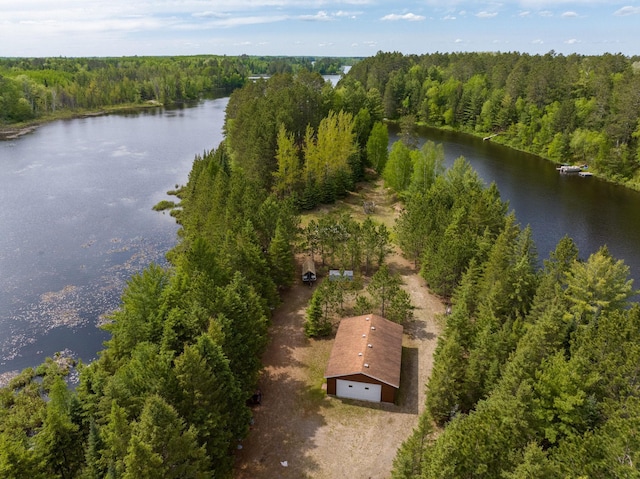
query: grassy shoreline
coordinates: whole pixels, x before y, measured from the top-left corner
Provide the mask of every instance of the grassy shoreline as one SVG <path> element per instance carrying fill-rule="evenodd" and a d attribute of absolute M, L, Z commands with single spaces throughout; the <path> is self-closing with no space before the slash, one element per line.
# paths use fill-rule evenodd
<path fill-rule="evenodd" d="M 162 103 L 154 101 L 150 101 L 142 104 L 137 103 L 107 106 L 95 110 L 83 109 L 70 110 L 66 109 L 35 119 L 23 122 L 7 125 L 0 125 L 0 141 L 17 139 L 27 134 L 31 133 L 41 126 L 55 121 L 106 115 L 121 112 L 130 112 L 140 110 L 163 107 Z"/>

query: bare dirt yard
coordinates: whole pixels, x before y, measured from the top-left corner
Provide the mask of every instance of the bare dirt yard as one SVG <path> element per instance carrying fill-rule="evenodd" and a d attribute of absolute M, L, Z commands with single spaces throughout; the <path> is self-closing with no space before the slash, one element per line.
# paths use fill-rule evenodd
<path fill-rule="evenodd" d="M 432 368 L 432 359 L 439 331 L 439 317 L 445 308 L 439 299 L 430 293 L 410 262 L 395 253 L 387 260 L 390 270 L 400 273 L 414 306 L 413 318 L 404 325 L 401 385 L 397 404 L 371 403 L 327 397 L 325 390 L 324 373 L 333 342 L 332 338 L 324 340 L 306 339 L 303 330 L 305 311 L 314 289 L 297 282 L 284 296 L 282 304 L 273 314 L 269 345 L 263 359 L 264 367 L 259 386 L 262 393 L 262 403 L 254 408 L 254 419 L 251 433 L 238 450 L 234 477 L 243 479 L 304 478 L 389 478 L 397 450 L 416 425 L 424 404 L 425 385 Z M 380 184 L 365 185 L 359 192 L 336 207 L 352 210 L 354 218 L 362 214 L 362 201 L 374 201 L 376 205 L 375 219 L 391 226 L 398 210 Z"/>

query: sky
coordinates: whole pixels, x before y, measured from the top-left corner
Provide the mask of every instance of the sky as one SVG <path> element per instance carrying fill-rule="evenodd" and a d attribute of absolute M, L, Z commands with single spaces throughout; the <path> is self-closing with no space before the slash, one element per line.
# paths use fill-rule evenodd
<path fill-rule="evenodd" d="M 365 57 L 375 55 L 378 51 L 417 54 L 440 52 L 494 51 L 542 54 L 552 51 L 561 54 L 599 55 L 605 53 L 621 53 L 628 56 L 640 55 L 640 0 L 506 0 L 500 1 L 450 0 L 394 1 L 360 0 L 0 0 L 0 57 L 62 57 L 211 54 L 220 55 L 316 56 Z"/>

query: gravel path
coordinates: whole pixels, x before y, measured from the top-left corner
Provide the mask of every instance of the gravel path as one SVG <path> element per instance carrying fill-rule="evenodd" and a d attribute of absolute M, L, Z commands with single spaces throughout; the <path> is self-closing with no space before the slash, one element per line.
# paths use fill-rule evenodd
<path fill-rule="evenodd" d="M 237 452 L 235 477 L 244 479 L 303 478 L 389 478 L 396 451 L 415 426 L 423 409 L 426 382 L 432 370 L 432 361 L 439 331 L 437 316 L 445 310 L 439 299 L 430 294 L 410 262 L 396 254 L 388 259 L 389 268 L 400 273 L 415 307 L 413 319 L 404 325 L 402 378 L 398 404 L 377 404 L 326 397 L 322 377 L 334 340 L 308 340 L 303 333 L 304 314 L 313 289 L 298 283 L 284 295 L 282 306 L 274 312 L 268 348 L 263 358 L 265 367 L 260 382 L 263 403 L 254 409 L 254 422 L 251 433 Z"/>

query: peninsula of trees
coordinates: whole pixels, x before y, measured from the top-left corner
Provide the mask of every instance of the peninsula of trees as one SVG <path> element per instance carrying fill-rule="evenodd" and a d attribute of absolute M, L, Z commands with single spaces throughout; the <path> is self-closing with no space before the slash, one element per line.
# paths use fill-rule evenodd
<path fill-rule="evenodd" d="M 597 176 L 640 190 L 640 92 L 640 58 L 611 54 L 592 56 L 556 54 L 552 51 L 542 56 L 517 53 L 438 53 L 418 55 L 379 52 L 376 56 L 364 59 L 345 58 L 222 56 L 162 57 L 0 59 L 0 127 L 86 111 L 100 111 L 118 106 L 165 104 L 193 100 L 215 89 L 236 89 L 247 83 L 251 77 L 305 71 L 326 74 L 339 73 L 342 65 L 354 65 L 340 84 L 354 115 L 364 106 L 365 99 L 379 98 L 376 112 L 368 105 L 371 116 L 413 122 L 440 128 L 449 128 L 481 136 L 559 163 L 586 164 Z M 306 129 L 306 123 L 296 127 Z"/>
<path fill-rule="evenodd" d="M 106 327 L 112 334 L 98 360 L 81 368 L 78 388 L 67 389 L 60 366 L 52 360 L 35 370 L 26 370 L 0 391 L 0 473 L 6 478 L 180 478 L 229 477 L 237 441 L 248 433 L 250 417 L 247 401 L 255 391 L 272 310 L 278 304 L 280 290 L 292 282 L 294 244 L 311 247 L 321 226 L 301 229 L 298 213 L 346 195 L 367 173 L 380 174 L 406 205 L 392 232 L 403 252 L 419 268 L 430 289 L 451 303 L 427 390 L 426 412 L 397 455 L 393 475 L 398 478 L 481 477 L 485 478 L 630 477 L 638 476 L 640 393 L 637 386 L 640 357 L 640 309 L 627 301 L 634 294 L 627 267 L 603 249 L 583 260 L 571 238 L 563 238 L 540 270 L 530 228 L 519 226 L 494 185 L 485 186 L 463 157 L 445 171 L 440 146 L 428 143 L 418 150 L 410 137 L 413 120 L 479 132 L 499 132 L 498 138 L 549 157 L 552 144 L 572 156 L 580 131 L 603 134 L 597 150 L 586 150 L 584 158 L 598 172 L 634 181 L 637 172 L 638 138 L 638 77 L 632 60 L 621 56 L 588 57 L 530 56 L 514 54 L 437 54 L 418 57 L 382 53 L 357 64 L 335 88 L 306 68 L 246 83 L 232 93 L 227 109 L 224 143 L 195 159 L 187 184 L 176 191 L 180 203 L 171 211 L 181 226 L 178 244 L 168 254 L 171 266 L 166 270 L 153 265 L 130 280 L 120 307 Z M 385 249 L 342 240 L 341 245 L 321 245 L 333 254 L 364 269 L 381 266 Z M 336 236 L 352 227 L 379 244 L 391 237 L 382 227 L 340 219 L 335 225 Z M 385 117 L 401 120 L 403 140 L 389 150 Z M 306 332 L 316 334 L 325 325 L 315 321 Z"/>

